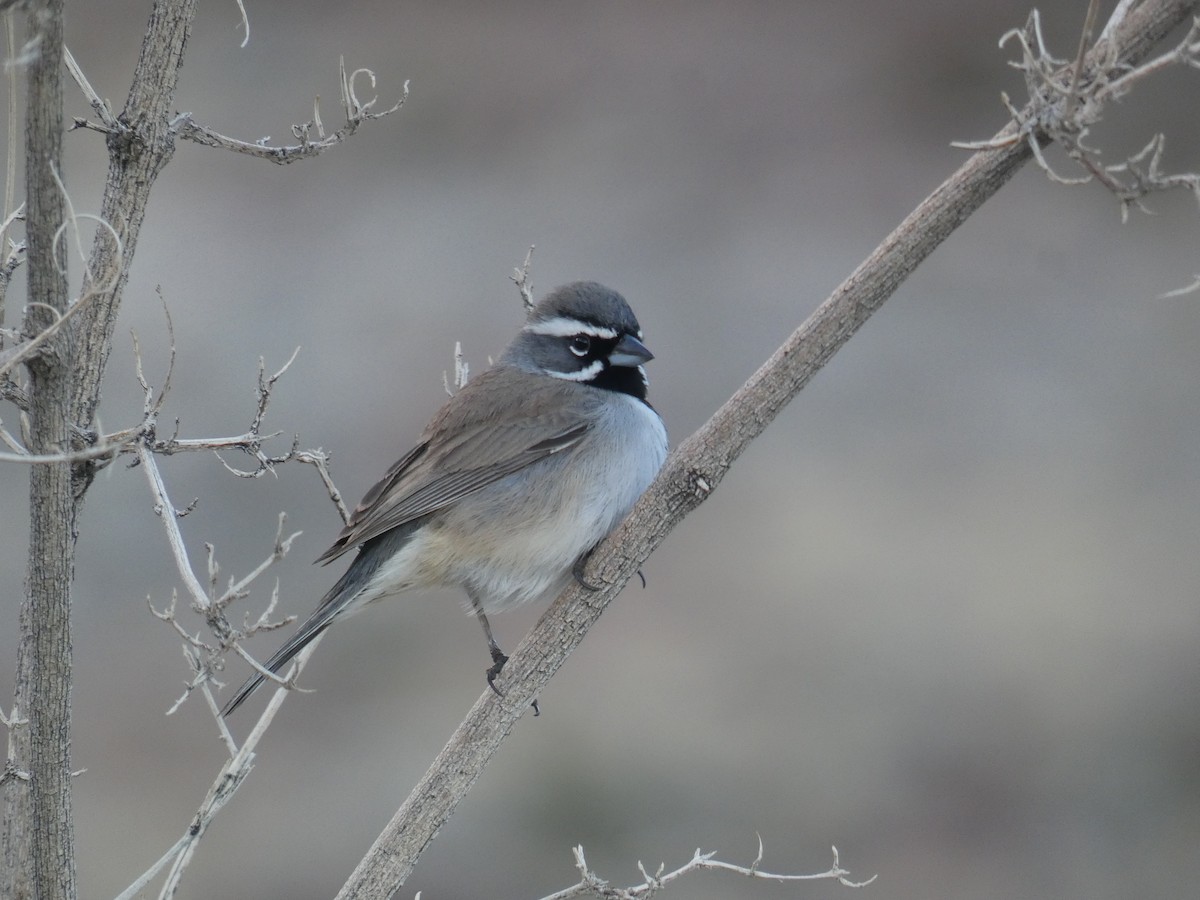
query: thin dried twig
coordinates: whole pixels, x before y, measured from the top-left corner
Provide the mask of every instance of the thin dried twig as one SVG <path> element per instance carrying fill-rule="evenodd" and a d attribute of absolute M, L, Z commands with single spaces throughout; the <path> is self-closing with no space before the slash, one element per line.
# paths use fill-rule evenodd
<path fill-rule="evenodd" d="M 510 278 L 518 288 L 526 311 L 533 309 L 534 305 L 533 288 L 531 277 L 531 257 L 537 245 L 531 245 L 522 266 L 518 268 L 514 268 Z"/>
<path fill-rule="evenodd" d="M 270 676 L 281 685 L 245 742 L 239 749 L 227 727 L 212 692 L 215 674 L 223 667 L 224 656 L 232 647 L 249 659 L 238 643 L 248 633 L 280 626 L 268 619 L 278 600 L 278 584 L 273 592 L 269 605 L 256 622 L 243 629 L 232 628 L 224 612 L 233 599 L 246 597 L 250 584 L 287 553 L 298 532 L 283 538 L 284 515 L 280 515 L 273 552 L 241 580 L 231 581 L 224 593 L 215 593 L 217 570 L 209 545 L 209 588 L 205 588 L 195 573 L 176 520 L 176 515 L 152 449 L 144 443 L 138 445 L 138 458 L 156 499 L 155 509 L 164 525 L 173 557 L 194 611 L 200 613 L 217 639 L 214 644 L 188 632 L 175 618 L 176 598 L 162 612 L 151 607 L 151 612 L 168 623 L 184 641 L 184 653 L 194 673 L 183 694 L 167 712 L 174 713 L 192 692 L 201 691 L 230 755 L 183 837 L 120 896 L 133 898 L 165 867 L 171 866 L 160 896 L 172 897 L 204 831 L 252 769 L 254 750 L 317 641 L 298 656 L 284 677 Z"/>
<path fill-rule="evenodd" d="M 240 579 L 230 579 L 224 590 L 218 587 L 219 569 L 212 544 L 207 545 L 207 584 L 199 577 L 187 551 L 178 521 L 193 505 L 179 511 L 171 500 L 156 457 L 186 450 L 236 446 L 256 456 L 264 470 L 284 460 L 263 454 L 261 429 L 275 385 L 295 360 L 299 347 L 281 368 L 268 377 L 263 359 L 259 361 L 256 407 L 249 432 L 236 438 L 182 440 L 175 436 L 163 440 L 156 437 L 157 422 L 169 390 L 175 357 L 173 328 L 168 317 L 170 360 L 163 388 L 156 393 L 144 373 L 139 343 L 134 334 L 135 373 L 144 395 L 143 422 L 125 435 L 128 451 L 137 453 L 137 463 L 146 475 L 191 609 L 203 618 L 212 639 L 191 632 L 177 619 L 177 597 L 161 610 L 149 605 L 153 614 L 168 624 L 178 635 L 191 672 L 182 694 L 166 712 L 173 715 L 191 695 L 200 692 L 230 755 L 184 834 L 120 896 L 124 899 L 139 895 L 164 869 L 168 871 L 159 897 L 172 897 L 208 825 L 224 806 L 252 769 L 254 750 L 295 681 L 320 639 L 307 646 L 283 675 L 268 671 L 240 645 L 244 637 L 285 626 L 293 618 L 273 619 L 279 599 L 279 582 L 274 585 L 267 607 L 253 620 L 248 613 L 241 627 L 235 627 L 226 615 L 233 603 L 248 596 L 254 583 L 288 553 L 299 532 L 285 536 L 286 515 L 280 514 L 271 553 Z M 212 689 L 229 652 L 235 652 L 279 687 L 243 744 L 239 748 L 221 715 Z M 345 521 L 350 517 L 328 472 L 327 457 L 321 450 L 295 451 L 295 445 L 288 456 L 315 466 Z"/>
<path fill-rule="evenodd" d="M 1099 3 L 1091 0 L 1076 59 L 1070 65 L 1052 55 L 1046 47 L 1037 10 L 1032 11 L 1024 28 L 1008 31 L 1000 40 L 1001 47 L 1013 41 L 1020 47 L 1021 58 L 1009 64 L 1025 73 L 1029 104 L 1021 111 L 1002 93 L 1002 101 L 1019 127 L 999 140 L 953 143 L 960 148 L 974 150 L 998 149 L 1025 140 L 1038 165 L 1053 182 L 1072 186 L 1097 180 L 1118 199 L 1123 222 L 1132 206 L 1147 212 L 1142 200 L 1150 194 L 1182 188 L 1191 191 L 1200 203 L 1200 173 L 1167 174 L 1161 167 L 1166 137 L 1156 134 L 1142 151 L 1118 164 L 1103 164 L 1100 150 L 1087 144 L 1091 128 L 1101 120 L 1105 105 L 1126 95 L 1136 83 L 1170 66 L 1200 67 L 1200 18 L 1194 19 L 1188 33 L 1172 50 L 1138 66 L 1120 65 L 1109 47 L 1111 37 L 1135 4 L 1120 3 L 1094 46 L 1091 39 Z M 1085 173 L 1080 176 L 1065 176 L 1054 169 L 1041 151 L 1043 142 L 1055 142 Z"/>
<path fill-rule="evenodd" d="M 1200 291 L 1200 273 L 1193 275 L 1194 279 L 1191 284 L 1166 292 L 1160 295 L 1160 299 L 1177 297 L 1186 295 Z"/>
<path fill-rule="evenodd" d="M 0 352 L 0 378 L 4 378 L 16 366 L 33 357 L 49 341 L 66 326 L 67 322 L 82 310 L 89 301 L 112 286 L 106 285 L 102 287 L 92 286 L 81 296 L 69 304 L 67 310 L 61 313 L 43 304 L 30 303 L 28 307 L 37 307 L 50 312 L 52 322 L 37 334 L 5 351 Z M 78 219 L 83 218 L 92 219 L 99 223 L 102 229 L 110 234 L 116 245 L 116 255 L 119 260 L 121 253 L 121 241 L 115 230 L 99 217 L 77 213 L 55 167 L 50 166 L 51 173 L 65 204 L 66 216 L 63 224 L 56 231 L 53 240 L 55 248 L 68 227 L 78 236 Z M 19 261 L 19 254 L 15 246 L 4 266 L 10 276 Z M 88 263 L 85 257 L 84 264 L 86 269 Z"/>
<path fill-rule="evenodd" d="M 90 286 L 83 295 L 69 303 L 64 313 L 43 304 L 29 303 L 27 309 L 36 308 L 46 310 L 50 315 L 51 322 L 37 333 L 7 349 L 0 351 L 0 382 L 10 383 L 9 373 L 17 366 L 33 358 L 96 296 L 112 286 L 108 285 L 100 287 L 93 284 L 87 258 L 80 252 L 87 277 L 84 282 Z M 54 259 L 58 259 L 57 249 L 59 242 L 68 229 L 75 234 L 77 246 L 81 246 L 78 240 L 80 219 L 94 219 L 114 242 L 116 259 L 121 259 L 122 247 L 120 237 L 104 219 L 89 214 L 77 213 L 55 165 L 50 164 L 49 172 L 64 203 L 65 211 L 64 220 L 53 235 Z M 13 244 L 9 254 L 0 270 L 0 286 L 6 291 L 9 278 L 21 261 L 24 246 Z M 0 233 L 4 232 L 18 216 L 23 217 L 23 208 L 13 212 L 0 226 Z M 20 454 L 22 462 L 36 461 L 32 455 Z M 37 459 L 38 462 L 59 460 Z M 32 321 L 32 317 L 27 316 L 26 321 Z M 95 458 L 85 456 L 80 459 Z"/>
<path fill-rule="evenodd" d="M 587 866 L 582 845 L 573 848 L 575 865 L 582 878 L 578 884 L 542 898 L 542 900 L 571 900 L 578 897 L 596 897 L 605 900 L 642 900 L 656 894 L 659 890 L 692 873 L 708 870 L 726 871 L 753 879 L 781 882 L 822 881 L 834 880 L 846 887 L 861 888 L 873 883 L 878 876 L 859 882 L 849 880 L 850 871 L 841 868 L 837 846 L 832 847 L 833 863 L 830 869 L 822 873 L 794 875 L 765 872 L 759 868 L 763 855 L 761 835 L 758 840 L 758 852 L 754 861 L 747 867 L 716 860 L 713 852 L 705 853 L 697 848 L 692 859 L 673 871 L 666 872 L 662 863 L 653 875 L 649 873 L 640 861 L 637 865 L 644 879 L 642 883 L 622 888 L 614 887 Z"/>
<path fill-rule="evenodd" d="M 13 275 L 24 260 L 26 246 L 24 242 L 11 240 L 8 235 L 15 222 L 24 222 L 25 203 L 21 204 L 7 214 L 0 224 L 0 247 L 7 247 L 0 265 L 0 325 L 4 320 L 5 298 Z M 0 328 L 0 350 L 4 345 L 4 333 Z"/>
<path fill-rule="evenodd" d="M 443 371 L 443 383 L 444 389 L 448 396 L 452 396 L 466 385 L 469 378 L 469 367 L 462 349 L 461 342 L 456 341 L 454 352 L 454 363 L 455 375 L 452 383 L 447 373 Z"/>
<path fill-rule="evenodd" d="M 21 714 L 19 706 L 15 703 L 10 714 L 6 715 L 0 708 L 0 724 L 6 729 L 6 752 L 3 767 L 0 771 L 0 786 L 9 780 L 29 781 L 31 777 L 29 772 L 18 767 L 16 760 L 18 756 L 16 748 L 16 729 L 25 727 L 29 725 L 29 719 Z"/>
<path fill-rule="evenodd" d="M 101 98 L 93 87 L 80 66 L 67 47 L 63 47 L 65 63 L 69 72 L 86 99 L 105 127 L 111 130 L 117 130 L 120 126 L 118 119 L 109 102 Z"/>
<path fill-rule="evenodd" d="M 276 382 L 291 366 L 300 351 L 298 346 L 285 364 L 269 378 L 265 377 L 265 362 L 260 356 L 257 392 L 257 408 L 247 435 L 251 438 L 239 447 L 258 461 L 258 467 L 253 470 L 241 470 L 231 466 L 218 456 L 225 468 L 239 477 L 248 478 L 256 478 L 269 472 L 275 475 L 275 467 L 294 458 L 299 451 L 299 435 L 294 436 L 292 448 L 282 455 L 272 457 L 263 452 L 262 447 L 261 426 L 270 402 L 272 390 Z M 264 437 L 278 436 L 277 432 Z"/>
<path fill-rule="evenodd" d="M 348 524 L 352 513 L 347 507 L 340 492 L 333 481 L 328 468 L 329 455 L 319 448 L 297 452 L 294 459 L 299 462 L 314 466 L 327 490 L 331 500 L 335 505 L 344 523 Z"/>
<path fill-rule="evenodd" d="M 248 45 L 250 37 L 250 25 L 247 12 L 245 8 L 243 0 L 236 0 L 237 5 L 239 10 L 244 30 L 244 37 L 240 45 L 241 48 L 245 48 Z"/>
<path fill-rule="evenodd" d="M 209 544 L 209 589 L 201 583 L 190 560 L 177 520 L 181 516 L 172 505 L 154 454 L 144 443 L 138 446 L 138 460 L 145 473 L 155 499 L 155 511 L 163 523 L 177 570 L 182 580 L 193 610 L 202 616 L 218 641 L 216 645 L 210 645 L 197 638 L 187 638 L 193 650 L 204 650 L 205 658 L 200 665 L 195 682 L 190 690 L 208 680 L 223 667 L 224 655 L 249 633 L 280 626 L 266 621 L 276 604 L 278 596 L 274 596 L 257 623 L 246 630 L 236 629 L 228 621 L 225 611 L 232 602 L 246 597 L 252 583 L 287 554 L 300 531 L 284 538 L 282 531 L 287 518 L 281 512 L 272 553 L 243 578 L 230 584 L 224 592 L 217 594 L 215 588 L 217 569 L 212 556 L 213 550 Z M 173 601 L 171 607 L 163 612 L 154 611 L 157 616 L 175 625 L 177 632 L 184 633 L 175 621 Z"/>
<path fill-rule="evenodd" d="M 50 325 L 29 339 L 0 353 L 0 377 L 4 376 L 14 368 L 39 352 L 44 345 L 59 332 L 74 315 L 79 312 L 94 293 L 90 293 L 72 304 L 64 314 L 43 304 L 31 303 L 27 306 L 41 308 L 52 313 L 53 320 Z"/>
<path fill-rule="evenodd" d="M 178 421 L 172 434 L 162 438 L 158 432 L 159 418 L 169 391 L 176 353 L 172 327 L 168 313 L 168 331 L 170 339 L 168 368 L 162 387 L 156 396 L 144 373 L 138 336 L 133 334 L 135 374 L 145 396 L 142 419 L 137 425 L 114 432 L 89 436 L 86 441 L 91 445 L 80 450 L 56 454 L 30 455 L 15 448 L 14 454 L 0 454 L 0 462 L 45 463 L 110 460 L 120 455 L 136 453 L 136 445 L 141 444 L 154 454 L 165 456 L 186 452 L 215 452 L 227 469 L 240 477 L 254 478 L 273 471 L 277 466 L 295 459 L 311 464 L 326 454 L 319 450 L 300 450 L 298 435 L 288 450 L 278 455 L 269 455 L 264 449 L 265 442 L 278 436 L 280 432 L 262 433 L 261 429 L 275 384 L 294 362 L 298 349 L 280 369 L 268 377 L 265 372 L 265 364 L 260 357 L 255 411 L 249 430 L 237 435 L 191 439 L 178 437 Z M 248 471 L 234 468 L 221 459 L 219 451 L 240 450 L 258 460 L 257 468 Z M 328 488 L 332 483 L 327 470 L 322 464 L 322 479 Z M 344 506 L 334 488 L 331 495 L 342 510 Z M 21 400 L 17 392 L 10 398 L 6 392 L 5 399 Z M 38 340 L 46 340 L 47 331 L 43 331 Z M 28 349 L 28 343 L 11 350 Z"/>
<path fill-rule="evenodd" d="M 253 767 L 256 748 L 289 692 L 285 687 L 277 690 L 244 742 L 238 747 L 226 729 L 208 684 L 204 684 L 202 690 L 210 708 L 223 733 L 222 737 L 230 751 L 230 757 L 215 778 L 207 794 L 183 835 L 149 868 L 118 896 L 116 900 L 132 900 L 140 895 L 155 877 L 169 866 L 168 874 L 160 891 L 159 898 L 168 898 L 175 894 L 183 874 L 208 826 L 233 796 Z M 320 641 L 319 637 L 297 655 L 288 674 L 289 681 L 297 676 Z"/>
<path fill-rule="evenodd" d="M 382 118 L 398 111 L 404 106 L 409 94 L 409 81 L 405 81 L 401 97 L 393 106 L 381 111 L 372 111 L 378 97 L 363 101 L 358 98 L 355 85 L 360 76 L 367 79 L 373 91 L 376 84 L 376 77 L 370 69 L 360 68 L 347 74 L 343 57 L 339 63 L 341 102 L 346 122 L 336 131 L 326 134 L 320 120 L 319 97 L 315 103 L 313 120 L 292 126 L 292 134 L 300 143 L 291 145 L 271 145 L 269 136 L 250 143 L 223 135 L 208 127 L 195 122 L 191 113 L 182 113 L 172 121 L 171 128 L 178 137 L 207 146 L 220 148 L 266 160 L 282 165 L 318 155 L 353 135 L 363 123 Z M 108 129 L 76 119 L 76 127 L 87 127 L 103 131 Z"/>

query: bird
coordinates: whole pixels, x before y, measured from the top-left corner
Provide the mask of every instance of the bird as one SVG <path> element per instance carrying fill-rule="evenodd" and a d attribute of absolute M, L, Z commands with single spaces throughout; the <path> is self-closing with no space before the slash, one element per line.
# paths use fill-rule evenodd
<path fill-rule="evenodd" d="M 394 463 L 360 501 L 336 540 L 315 562 L 325 565 L 357 548 L 352 563 L 295 633 L 264 665 L 276 675 L 308 644 L 335 622 L 379 601 L 412 589 L 461 587 L 485 634 L 492 663 L 486 674 L 491 688 L 507 659 L 494 639 L 487 615 L 530 601 L 554 598 L 574 577 L 586 585 L 581 568 L 591 550 L 618 525 L 659 472 L 667 453 L 667 433 L 659 413 L 648 403 L 645 364 L 653 358 L 632 309 L 621 294 L 596 282 L 579 281 L 554 289 L 529 310 L 524 325 L 495 364 L 454 393 L 427 425 L 415 446 Z M 260 671 L 246 680 L 221 712 L 228 717 L 266 678 Z"/>

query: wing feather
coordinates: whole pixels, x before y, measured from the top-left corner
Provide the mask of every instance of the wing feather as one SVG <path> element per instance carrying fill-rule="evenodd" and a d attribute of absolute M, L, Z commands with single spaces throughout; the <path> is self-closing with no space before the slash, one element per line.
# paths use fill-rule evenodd
<path fill-rule="evenodd" d="M 472 381 L 448 402 L 425 430 L 421 442 L 391 467 L 383 478 L 366 493 L 335 543 L 316 560 L 325 564 L 351 549 L 391 529 L 425 516 L 540 460 L 576 445 L 591 428 L 578 404 L 556 402 L 556 394 L 576 392 L 578 385 L 510 369 L 492 369 Z M 547 416 L 545 410 L 577 409 L 577 415 L 558 412 Z"/>

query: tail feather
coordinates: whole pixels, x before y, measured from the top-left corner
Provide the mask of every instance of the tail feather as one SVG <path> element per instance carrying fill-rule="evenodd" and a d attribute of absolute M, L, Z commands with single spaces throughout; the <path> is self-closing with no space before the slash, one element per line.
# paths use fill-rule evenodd
<path fill-rule="evenodd" d="M 302 625 L 300 630 L 291 638 L 265 663 L 264 668 L 277 675 L 289 664 L 298 653 L 328 627 L 338 611 L 331 605 L 327 607 L 322 606 Z M 267 678 L 262 673 L 256 672 L 238 690 L 221 711 L 222 716 L 228 716 L 250 696 Z"/>
<path fill-rule="evenodd" d="M 417 521 L 391 530 L 363 544 L 351 565 L 338 581 L 322 599 L 315 610 L 292 637 L 265 663 L 264 668 L 278 675 L 293 659 L 303 649 L 349 608 L 353 611 L 353 601 L 369 583 L 383 562 L 392 557 L 411 537 L 421 522 Z M 222 710 L 222 716 L 228 716 L 250 696 L 267 678 L 257 671 L 238 690 Z"/>

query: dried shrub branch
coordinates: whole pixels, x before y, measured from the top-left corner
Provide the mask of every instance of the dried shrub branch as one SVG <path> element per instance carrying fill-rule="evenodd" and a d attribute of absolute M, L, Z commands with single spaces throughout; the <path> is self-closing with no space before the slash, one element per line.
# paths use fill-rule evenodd
<path fill-rule="evenodd" d="M 582 879 L 575 885 L 542 898 L 542 900 L 572 900 L 579 897 L 595 897 L 604 900 L 642 900 L 690 874 L 705 871 L 724 871 L 754 880 L 761 880 L 785 883 L 823 881 L 835 881 L 845 887 L 858 888 L 865 887 L 875 881 L 877 875 L 863 881 L 850 881 L 850 872 L 841 867 L 837 847 L 832 847 L 833 863 L 828 871 L 812 874 L 782 874 L 766 872 L 759 868 L 763 857 L 763 843 L 759 836 L 757 857 L 749 866 L 741 866 L 716 859 L 714 852 L 705 853 L 698 849 L 687 863 L 667 873 L 663 864 L 651 875 L 639 860 L 637 866 L 644 880 L 639 884 L 621 888 L 614 887 L 587 866 L 582 845 L 573 848 L 575 865 Z"/>
<path fill-rule="evenodd" d="M 1087 54 L 1097 0 L 1092 0 L 1078 55 L 1072 64 L 1053 56 L 1046 46 L 1037 9 L 1032 11 L 1024 27 L 1006 32 L 999 45 L 1016 44 L 1022 56 L 1009 64 L 1024 72 L 1028 101 L 1024 109 L 1017 109 L 1005 93 L 1001 99 L 1017 124 L 1016 133 L 982 142 L 955 142 L 955 146 L 971 150 L 993 149 L 1019 141 L 1026 142 L 1038 165 L 1051 181 L 1065 185 L 1087 184 L 1095 179 L 1118 199 L 1123 222 L 1127 220 L 1131 206 L 1148 213 L 1142 201 L 1153 193 L 1182 189 L 1191 191 L 1200 204 L 1200 174 L 1164 172 L 1165 135 L 1155 134 L 1141 151 L 1118 163 L 1108 164 L 1101 162 L 1102 150 L 1087 143 L 1093 127 L 1100 122 L 1109 103 L 1124 98 L 1138 83 L 1170 67 L 1180 66 L 1200 69 L 1200 18 L 1195 19 L 1183 40 L 1172 49 L 1136 67 L 1109 51 Z M 1047 160 L 1041 148 L 1047 142 L 1056 143 L 1084 172 L 1080 176 L 1059 174 Z M 1131 10 L 1125 4 L 1117 9 L 1102 35 L 1114 34 Z M 1112 48 L 1112 43 L 1100 43 L 1097 47 Z"/>
<path fill-rule="evenodd" d="M 343 58 L 339 61 L 340 97 L 345 123 L 333 133 L 326 134 L 320 115 L 320 97 L 314 99 L 313 118 L 309 122 L 293 125 L 292 134 L 300 143 L 292 145 L 271 145 L 269 136 L 253 142 L 247 142 L 223 135 L 208 127 L 195 122 L 190 113 L 184 113 L 172 120 L 172 127 L 179 137 L 206 146 L 215 147 L 263 159 L 282 165 L 313 157 L 342 142 L 354 134 L 363 123 L 383 118 L 396 112 L 402 108 L 409 95 L 409 82 L 405 81 L 401 97 L 392 107 L 379 111 L 372 111 L 377 101 L 377 96 L 365 101 L 359 101 L 354 83 L 360 76 L 368 79 L 371 91 L 375 89 L 376 77 L 371 70 L 360 67 L 347 75 Z M 78 122 L 82 127 L 90 127 L 84 122 Z"/>
<path fill-rule="evenodd" d="M 206 544 L 206 578 L 199 576 L 190 558 L 178 522 L 192 507 L 180 511 L 172 502 L 156 458 L 167 454 L 152 437 L 153 424 L 133 446 L 146 477 L 192 612 L 200 616 L 213 639 L 206 639 L 184 627 L 177 617 L 177 596 L 161 611 L 150 604 L 151 612 L 171 626 L 179 637 L 192 674 L 181 697 L 166 711 L 172 715 L 194 692 L 200 691 L 229 755 L 183 835 L 157 861 L 121 894 L 122 899 L 136 896 L 167 868 L 160 897 L 172 897 L 209 824 L 236 792 L 252 768 L 256 748 L 317 643 L 303 651 L 283 676 L 268 672 L 241 645 L 243 638 L 289 624 L 292 618 L 273 619 L 280 594 L 277 581 L 266 606 L 253 620 L 248 613 L 239 628 L 227 616 L 233 604 L 248 597 L 254 583 L 287 554 L 299 531 L 284 537 L 285 514 L 280 514 L 272 552 L 246 575 L 221 587 L 213 544 Z M 235 652 L 280 686 L 244 742 L 239 746 L 226 726 L 213 692 L 228 652 Z M 267 378 L 260 359 L 257 409 L 250 431 L 250 447 L 260 447 L 258 434 L 276 382 L 295 358 L 295 354 L 286 365 Z M 325 455 L 319 451 L 305 451 L 287 456 L 316 466 L 329 489 L 331 497 L 347 517 L 340 495 L 328 474 Z M 146 398 L 146 421 L 155 422 L 167 389 L 156 396 L 144 377 L 139 356 L 136 370 Z M 273 471 L 280 459 L 263 456 L 258 450 L 261 470 Z M 220 443 L 223 439 L 190 442 L 195 449 Z M 172 438 L 165 446 L 178 448 L 179 441 Z"/>

